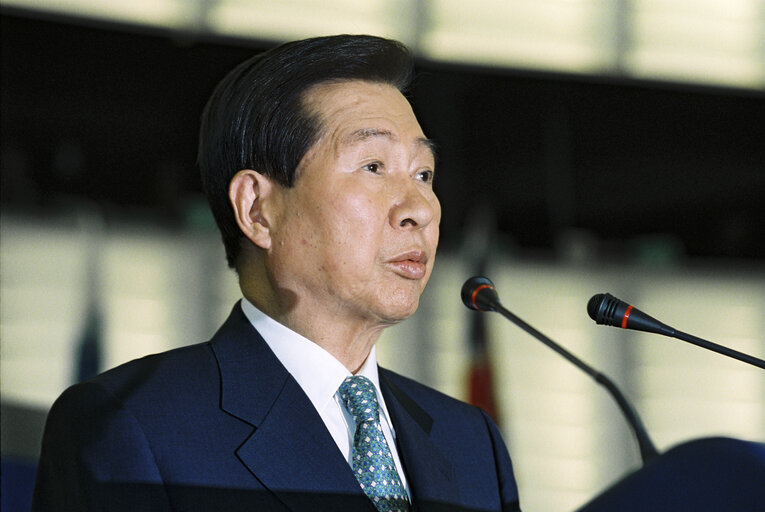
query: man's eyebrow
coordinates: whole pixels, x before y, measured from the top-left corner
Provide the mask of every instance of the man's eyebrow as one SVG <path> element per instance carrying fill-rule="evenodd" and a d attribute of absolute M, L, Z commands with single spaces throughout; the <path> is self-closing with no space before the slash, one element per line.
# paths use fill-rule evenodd
<path fill-rule="evenodd" d="M 417 140 L 418 144 L 424 147 L 430 151 L 434 160 L 437 161 L 437 144 L 431 139 L 426 138 L 422 137 Z"/>
<path fill-rule="evenodd" d="M 392 141 L 399 141 L 398 137 L 392 132 L 386 129 L 368 128 L 362 128 L 352 132 L 342 139 L 342 144 L 353 144 L 357 142 L 362 142 L 371 138 L 378 137 L 388 138 Z M 436 143 L 432 140 L 425 137 L 416 138 L 416 144 L 430 151 L 435 161 L 437 154 L 436 147 Z"/>
<path fill-rule="evenodd" d="M 369 128 L 361 128 L 350 133 L 341 140 L 342 144 L 353 144 L 357 142 L 362 142 L 371 138 L 378 137 L 388 138 L 393 141 L 397 141 L 399 139 L 390 131 L 385 129 Z"/>

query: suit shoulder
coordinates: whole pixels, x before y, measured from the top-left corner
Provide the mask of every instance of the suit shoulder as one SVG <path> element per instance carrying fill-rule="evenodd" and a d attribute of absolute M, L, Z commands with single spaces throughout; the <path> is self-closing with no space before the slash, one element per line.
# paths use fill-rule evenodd
<path fill-rule="evenodd" d="M 154 374 L 158 377 L 162 377 L 164 372 L 171 370 L 176 371 L 181 367 L 190 369 L 200 365 L 204 365 L 212 361 L 212 355 L 208 342 L 180 347 L 166 351 L 148 355 L 129 361 L 107 370 L 90 380 L 106 383 L 121 380 L 132 376 L 145 374 L 147 375 Z"/>
<path fill-rule="evenodd" d="M 87 380 L 72 386 L 63 393 L 59 400 L 85 400 L 94 400 L 99 395 L 103 401 L 110 400 L 121 406 L 128 405 L 136 397 L 143 399 L 150 397 L 160 400 L 162 396 L 171 397 L 180 390 L 185 397 L 195 386 L 195 382 L 209 381 L 205 376 L 214 377 L 217 382 L 217 366 L 208 342 L 183 347 L 160 353 L 145 356 L 122 364 Z"/>

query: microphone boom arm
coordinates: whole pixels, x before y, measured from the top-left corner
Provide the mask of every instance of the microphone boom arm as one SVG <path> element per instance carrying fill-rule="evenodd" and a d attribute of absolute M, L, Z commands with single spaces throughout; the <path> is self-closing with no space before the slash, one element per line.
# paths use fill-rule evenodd
<path fill-rule="evenodd" d="M 492 304 L 492 310 L 499 313 L 503 316 L 559 354 L 593 378 L 596 382 L 605 387 L 615 400 L 628 422 L 637 441 L 643 465 L 660 454 L 649 437 L 640 417 L 612 380 L 604 374 L 594 369 L 564 348 L 505 308 L 500 303 Z"/>
<path fill-rule="evenodd" d="M 659 452 L 651 441 L 645 428 L 637 413 L 612 380 L 605 375 L 597 371 L 533 327 L 502 306 L 493 283 L 488 278 L 481 276 L 475 276 L 468 279 L 463 285 L 461 292 L 461 297 L 464 305 L 470 309 L 478 311 L 492 311 L 497 312 L 552 349 L 590 376 L 598 383 L 605 387 L 618 404 L 635 436 L 644 466 L 649 461 L 659 456 Z"/>
<path fill-rule="evenodd" d="M 765 360 L 760 359 L 745 353 L 703 339 L 681 331 L 675 330 L 672 337 L 707 349 L 743 362 L 745 362 L 760 368 L 765 369 Z"/>

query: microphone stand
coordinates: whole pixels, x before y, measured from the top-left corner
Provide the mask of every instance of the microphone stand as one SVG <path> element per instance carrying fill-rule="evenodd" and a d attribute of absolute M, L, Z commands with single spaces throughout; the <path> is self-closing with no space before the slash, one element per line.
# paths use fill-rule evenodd
<path fill-rule="evenodd" d="M 637 413 L 612 380 L 602 373 L 594 369 L 552 340 L 502 306 L 498 301 L 492 301 L 490 309 L 497 312 L 552 349 L 593 378 L 596 382 L 605 387 L 618 404 L 633 432 L 638 444 L 643 465 L 660 455 L 658 451 L 649 437 L 647 431 Z"/>

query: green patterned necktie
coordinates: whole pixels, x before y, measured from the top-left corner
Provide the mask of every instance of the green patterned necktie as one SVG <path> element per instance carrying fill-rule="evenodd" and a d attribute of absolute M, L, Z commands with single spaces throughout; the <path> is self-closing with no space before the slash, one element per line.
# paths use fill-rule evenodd
<path fill-rule="evenodd" d="M 379 408 L 374 385 L 368 378 L 361 376 L 350 376 L 339 386 L 340 397 L 357 424 L 352 449 L 352 467 L 355 475 L 365 493 L 373 502 L 380 512 L 406 512 L 410 509 L 406 491 L 402 484 L 389 448 L 384 436 L 379 419 Z"/>

